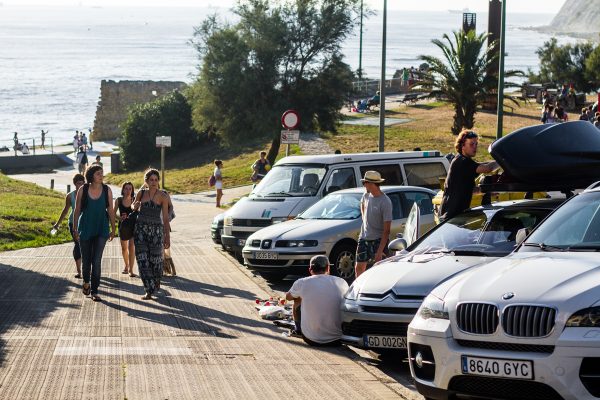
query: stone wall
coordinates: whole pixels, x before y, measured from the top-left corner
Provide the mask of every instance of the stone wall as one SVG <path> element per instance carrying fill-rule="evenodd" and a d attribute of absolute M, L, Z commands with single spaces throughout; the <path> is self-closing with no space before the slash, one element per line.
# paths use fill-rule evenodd
<path fill-rule="evenodd" d="M 187 85 L 183 82 L 171 81 L 122 81 L 102 80 L 100 98 L 98 104 L 94 123 L 93 136 L 94 141 L 107 140 L 111 140 L 120 137 L 123 123 L 126 121 L 129 107 L 135 104 L 145 103 L 154 100 L 158 97 L 163 96 L 175 90 L 181 90 Z"/>

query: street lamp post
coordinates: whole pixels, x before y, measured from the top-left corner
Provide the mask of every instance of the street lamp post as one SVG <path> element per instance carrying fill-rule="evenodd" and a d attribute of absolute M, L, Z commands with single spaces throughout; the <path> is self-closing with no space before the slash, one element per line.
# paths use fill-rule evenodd
<path fill-rule="evenodd" d="M 359 89 L 360 91 L 360 86 L 362 79 L 362 56 L 363 34 L 363 0 L 361 0 L 360 17 L 360 23 L 359 44 L 359 64 L 358 71 L 359 85 Z"/>
<path fill-rule="evenodd" d="M 380 102 L 379 135 L 379 151 L 382 152 L 384 151 L 385 118 L 385 81 L 386 59 L 386 42 L 387 20 L 387 0 L 384 0 L 383 7 L 383 22 L 382 45 L 382 61 L 380 83 Z"/>
<path fill-rule="evenodd" d="M 499 63 L 498 88 L 497 117 L 497 126 L 496 139 L 500 139 L 503 134 L 503 111 L 504 89 L 504 68 L 505 46 L 506 15 L 506 4 L 507 0 L 502 0 L 501 25 L 500 40 Z"/>

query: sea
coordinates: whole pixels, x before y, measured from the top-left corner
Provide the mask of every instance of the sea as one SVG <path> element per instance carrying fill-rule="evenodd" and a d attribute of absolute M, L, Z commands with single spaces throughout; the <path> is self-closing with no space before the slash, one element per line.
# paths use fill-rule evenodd
<path fill-rule="evenodd" d="M 55 145 L 70 142 L 76 129 L 86 131 L 92 128 L 100 94 L 100 80 L 172 80 L 190 83 L 194 81 L 200 61 L 196 52 L 190 44 L 195 29 L 207 16 L 217 13 L 222 20 L 235 21 L 228 9 L 208 8 L 168 8 L 80 7 L 4 6 L 0 4 L 0 146 L 12 147 L 13 132 L 18 132 L 21 143 L 39 137 L 41 129 L 49 131 L 48 137 Z M 442 55 L 430 41 L 461 28 L 462 14 L 446 11 L 432 12 L 388 11 L 386 77 L 390 79 L 397 69 L 420 65 L 419 55 Z M 536 51 L 550 36 L 529 28 L 549 24 L 553 14 L 507 14 L 506 54 L 506 69 L 536 70 L 538 63 Z M 363 24 L 363 48 L 362 67 L 367 78 L 379 79 L 381 72 L 382 14 L 367 18 Z M 355 71 L 359 67 L 359 41 L 358 28 L 343 44 L 344 59 Z M 477 13 L 477 32 L 484 32 L 487 27 L 487 13 Z M 578 40 L 562 36 L 558 41 L 564 43 Z"/>

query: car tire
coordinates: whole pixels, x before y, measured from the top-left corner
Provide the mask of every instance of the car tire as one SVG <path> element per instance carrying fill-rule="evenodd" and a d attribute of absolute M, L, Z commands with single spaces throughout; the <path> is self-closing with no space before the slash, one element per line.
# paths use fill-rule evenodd
<path fill-rule="evenodd" d="M 233 254 L 235 258 L 239 263 L 239 264 L 244 265 L 244 260 L 243 256 L 241 252 L 236 252 Z"/>
<path fill-rule="evenodd" d="M 263 277 L 263 278 L 269 282 L 279 282 L 283 280 L 288 274 L 287 272 L 275 271 L 262 271 L 258 273 Z"/>
<path fill-rule="evenodd" d="M 354 271 L 355 262 L 356 246 L 347 242 L 337 244 L 331 252 L 329 258 L 331 266 L 330 270 L 330 274 L 344 279 L 349 282 L 353 281 L 355 278 L 355 269 Z"/>

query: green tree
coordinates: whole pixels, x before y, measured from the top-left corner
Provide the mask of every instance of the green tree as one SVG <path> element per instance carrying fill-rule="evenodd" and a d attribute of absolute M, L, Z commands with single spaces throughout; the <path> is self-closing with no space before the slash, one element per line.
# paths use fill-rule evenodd
<path fill-rule="evenodd" d="M 589 92 L 596 87 L 590 78 L 595 73 L 594 69 L 590 70 L 586 61 L 591 55 L 594 50 L 594 45 L 590 42 L 586 42 L 571 44 L 559 45 L 556 38 L 552 38 L 536 51 L 539 58 L 540 66 L 540 70 L 537 74 L 530 69 L 528 72 L 529 81 L 533 83 L 554 83 L 558 85 L 567 84 L 573 84 L 577 91 Z"/>
<path fill-rule="evenodd" d="M 443 34 L 443 40 L 435 39 L 431 42 L 442 51 L 443 58 L 427 55 L 423 55 L 419 58 L 429 64 L 429 70 L 421 75 L 416 87 L 430 91 L 429 97 L 442 97 L 447 99 L 453 104 L 455 113 L 451 130 L 455 136 L 463 129 L 473 127 L 478 106 L 490 96 L 497 92 L 497 76 L 487 74 L 490 65 L 498 61 L 497 55 L 493 49 L 493 44 L 486 47 L 487 34 L 477 34 L 473 31 L 466 32 L 462 31 L 453 32 L 453 42 L 447 34 Z M 505 71 L 506 78 L 522 75 L 522 72 L 514 70 Z M 505 82 L 505 87 L 517 86 L 510 82 Z"/>
<path fill-rule="evenodd" d="M 151 102 L 133 106 L 129 111 L 128 118 L 125 124 L 119 144 L 121 148 L 121 157 L 124 169 L 129 170 L 136 167 L 146 166 L 159 155 L 156 145 L 156 136 L 171 136 L 172 150 L 186 149 L 196 144 L 199 136 L 191 127 L 191 108 L 186 99 L 180 92 L 175 91 Z"/>
<path fill-rule="evenodd" d="M 218 22 L 217 16 L 211 16 L 196 29 L 192 42 L 198 51 L 201 61 L 198 79 L 190 90 L 190 98 L 193 105 L 193 125 L 200 131 L 210 130 L 217 133 L 228 146 L 239 146 L 260 138 L 273 137 L 273 143 L 268 157 L 272 161 L 279 148 L 280 117 L 286 109 L 293 108 L 300 113 L 302 130 L 324 129 L 335 130 L 339 113 L 351 88 L 352 74 L 349 66 L 342 61 L 341 44 L 354 28 L 360 0 L 249 0 L 240 3 L 233 9 L 240 21 L 234 25 Z"/>
<path fill-rule="evenodd" d="M 600 44 L 598 44 L 590 54 L 585 63 L 585 76 L 587 80 L 590 84 L 592 90 L 598 90 L 600 87 Z"/>

